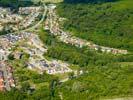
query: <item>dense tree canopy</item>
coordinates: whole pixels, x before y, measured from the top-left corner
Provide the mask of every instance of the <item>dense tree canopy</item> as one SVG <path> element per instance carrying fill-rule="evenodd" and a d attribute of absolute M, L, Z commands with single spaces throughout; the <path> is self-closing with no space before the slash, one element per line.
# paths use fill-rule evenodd
<path fill-rule="evenodd" d="M 120 8 L 117 1 L 117 3 L 113 3 L 95 4 L 60 4 L 57 9 L 60 16 L 63 17 L 67 18 L 63 26 L 65 30 L 69 31 L 75 35 L 76 36 L 87 40 L 92 41 L 97 44 L 112 47 L 117 48 L 126 49 L 130 51 L 133 51 L 133 30 L 132 26 L 133 16 L 133 8 L 131 7 L 126 6 L 124 9 L 123 6 Z M 117 6 L 118 4 L 118 8 Z"/>
<path fill-rule="evenodd" d="M 42 30 L 39 35 L 40 35 L 41 40 L 47 45 L 49 45 L 49 48 L 47 54 L 44 55 L 46 56 L 58 59 L 69 62 L 69 63 L 79 65 L 81 67 L 86 67 L 91 64 L 103 66 L 109 64 L 107 63 L 122 62 L 132 62 L 133 60 L 132 58 L 133 56 L 132 54 L 126 55 L 115 55 L 98 52 L 93 51 L 86 47 L 82 48 L 78 48 L 70 45 L 68 44 L 63 43 L 57 40 L 57 38 L 49 34 L 49 32 L 44 32 L 46 31 Z"/>
<path fill-rule="evenodd" d="M 14 59 L 11 54 L 8 61 L 14 68 L 13 74 L 17 88 L 18 89 L 13 89 L 8 92 L 0 92 L 0 96 L 1 100 L 62 100 L 103 100 L 104 98 L 119 97 L 124 97 L 132 96 L 133 92 L 133 67 L 132 69 L 133 63 L 133 55 L 131 52 L 126 55 L 116 55 L 104 53 L 97 51 L 92 50 L 87 47 L 80 48 L 73 46 L 69 44 L 66 44 L 58 40 L 58 38 L 50 34 L 49 31 L 44 31 L 42 28 L 39 32 L 39 36 L 42 41 L 48 48 L 47 54 L 44 54 L 44 57 L 48 58 L 57 59 L 65 61 L 71 65 L 76 66 L 76 68 L 78 64 L 79 69 L 74 69 L 74 73 L 73 72 L 68 74 L 69 80 L 61 84 L 58 77 L 53 75 L 49 75 L 45 73 L 39 74 L 35 71 L 28 70 L 26 62 L 27 62 L 29 57 L 26 53 L 21 59 Z M 132 23 L 133 15 L 133 11 L 130 9 L 118 10 L 114 9 L 113 4 L 108 3 L 100 4 L 96 4 L 102 2 L 110 1 L 112 0 L 77 0 L 78 4 L 60 4 L 57 9 L 60 16 L 68 18 L 67 19 L 64 25 L 64 29 L 71 32 L 78 37 L 96 42 L 97 44 L 104 45 L 112 47 L 123 48 L 133 51 L 133 33 L 132 35 L 133 27 Z M 84 72 L 81 74 L 75 75 L 75 72 L 80 70 Z M 76 1 L 76 0 L 66 0 L 65 2 L 71 3 Z M 85 4 L 81 4 L 81 1 L 86 3 L 91 2 L 95 3 L 95 4 Z M 0 0 L 0 4 L 5 2 L 7 0 Z M 59 75 L 63 77 L 63 74 Z"/>
<path fill-rule="evenodd" d="M 108 2 L 112 2 L 117 0 L 64 0 L 65 3 L 97 3 Z"/>
<path fill-rule="evenodd" d="M 77 78 L 71 80 L 65 83 L 59 87 L 59 88 L 63 95 L 64 99 L 65 100 L 71 100 L 72 97 L 73 99 L 74 100 L 105 100 L 102 98 L 122 97 L 127 97 L 132 95 L 132 91 L 133 87 L 132 88 L 133 78 L 132 73 L 130 70 L 132 69 L 131 66 L 123 66 L 123 67 L 118 64 L 113 64 L 106 66 L 102 67 L 94 66 L 90 66 L 87 71 L 87 73 Z"/>
<path fill-rule="evenodd" d="M 119 96 L 130 96 L 132 93 L 132 74 L 132 70 L 131 65 L 127 65 L 130 64 L 130 60 L 132 62 L 133 55 L 122 55 L 116 56 L 103 54 L 97 55 L 99 54 L 86 48 L 80 49 L 76 47 L 74 47 L 70 45 L 65 44 L 59 41 L 55 37 L 44 31 L 40 31 L 40 37 L 43 42 L 49 46 L 48 53 L 44 56 L 49 56 L 49 57 L 58 59 L 66 61 L 72 64 L 76 64 L 80 66 L 80 67 L 84 66 L 85 70 L 85 74 L 84 74 L 79 77 L 75 78 L 71 72 L 69 76 L 71 80 L 60 85 L 58 85 L 56 89 L 62 93 L 63 99 L 67 100 L 71 100 L 72 97 L 73 99 L 74 100 L 96 100 L 100 98 L 110 98 L 114 96 L 118 97 Z M 123 62 L 129 62 L 126 64 L 120 64 Z"/>
<path fill-rule="evenodd" d="M 21 0 L 23 1 L 19 0 L 0 0 L 0 6 L 6 6 L 15 8 L 15 9 L 20 6 L 26 6 L 33 5 L 33 2 L 31 1 L 25 1 Z"/>

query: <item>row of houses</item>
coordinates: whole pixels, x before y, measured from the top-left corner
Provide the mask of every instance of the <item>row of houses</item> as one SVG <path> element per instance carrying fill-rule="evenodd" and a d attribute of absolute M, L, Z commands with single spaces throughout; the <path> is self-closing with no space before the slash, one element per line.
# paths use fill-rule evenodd
<path fill-rule="evenodd" d="M 0 7 L 0 23 L 4 24 L 9 23 L 7 24 L 12 23 L 17 23 L 21 21 L 22 19 L 23 21 L 23 17 L 20 15 L 16 13 L 17 14 L 13 13 L 12 12 L 10 9 L 11 8 L 4 8 Z"/>
<path fill-rule="evenodd" d="M 21 40 L 25 40 L 26 38 L 30 37 L 30 34 L 32 33 L 23 32 L 19 34 L 5 34 L 7 35 L 0 36 L 0 61 L 3 60 L 4 61 L 8 59 L 8 55 L 11 53 L 11 49 L 15 44 L 17 42 Z"/>
<path fill-rule="evenodd" d="M 53 60 L 49 61 L 45 59 L 41 59 L 37 58 L 39 59 L 30 58 L 28 64 L 28 68 L 32 70 L 35 69 L 36 69 L 41 72 L 45 72 L 49 74 L 54 74 L 63 73 L 72 72 L 72 70 L 67 66 L 70 66 L 66 63 L 58 60 Z"/>
<path fill-rule="evenodd" d="M 66 63 L 58 60 L 49 60 L 45 59 L 43 55 L 46 53 L 47 53 L 47 47 L 45 46 L 44 45 L 40 39 L 39 39 L 38 35 L 34 34 L 30 34 L 32 35 L 28 38 L 26 43 L 28 43 L 26 44 L 30 46 L 21 46 L 21 49 L 23 49 L 23 51 L 30 55 L 29 60 L 27 62 L 27 67 L 32 70 L 38 70 L 40 72 L 44 72 L 44 71 L 49 74 L 64 73 L 73 71 L 68 67 L 70 65 Z"/>
<path fill-rule="evenodd" d="M 91 49 L 98 51 L 98 50 L 102 52 L 117 54 L 127 54 L 128 52 L 127 50 L 123 50 L 107 47 L 106 47 L 94 44 L 93 42 L 84 40 L 74 36 L 71 36 L 71 33 L 63 31 L 59 26 L 60 18 L 56 15 L 55 6 L 54 9 L 52 4 L 50 8 L 49 6 L 47 18 L 45 24 L 45 30 L 50 30 L 50 33 L 56 36 L 58 36 L 59 40 L 60 40 L 68 44 L 70 44 L 81 48 L 85 46 L 90 48 Z"/>
<path fill-rule="evenodd" d="M 0 49 L 0 61 L 5 60 L 9 59 L 8 58 L 9 53 L 10 55 L 10 51 L 6 50 Z"/>
<path fill-rule="evenodd" d="M 33 24 L 33 21 L 34 23 L 37 17 L 38 19 L 38 16 L 42 14 L 43 8 L 40 6 L 36 7 L 20 7 L 19 10 L 19 14 L 26 15 L 27 15 L 24 20 L 20 23 L 19 24 L 19 28 L 24 29 L 25 29 Z"/>
<path fill-rule="evenodd" d="M 34 12 L 38 12 L 38 11 L 42 10 L 41 6 L 33 6 L 31 7 L 19 7 L 19 9 L 18 13 L 24 15 L 28 15 Z"/>
<path fill-rule="evenodd" d="M 5 91 L 5 90 L 9 91 L 12 87 L 15 87 L 15 82 L 13 76 L 13 69 L 12 68 L 9 64 L 8 65 L 6 61 L 0 61 L 0 91 Z"/>
<path fill-rule="evenodd" d="M 74 37 L 69 36 L 69 37 L 64 35 L 62 36 L 60 36 L 59 39 L 64 42 L 68 44 L 71 44 L 81 48 L 84 47 L 89 47 L 89 48 L 94 50 L 108 53 L 119 54 L 127 54 L 128 53 L 127 50 L 122 50 L 108 47 L 100 46 L 95 44 L 91 42 L 86 41 L 82 39 L 79 39 L 79 38 L 72 36 Z"/>
<path fill-rule="evenodd" d="M 8 60 L 8 56 L 11 52 L 11 49 L 18 41 L 23 40 L 24 40 L 31 35 L 29 34 L 31 33 L 23 32 L 19 34 L 8 34 L 0 36 L 0 90 L 2 91 L 6 91 L 4 90 L 11 91 L 9 90 L 13 87 L 15 87 L 15 82 L 13 76 L 13 71 L 12 66 L 9 65 L 7 61 Z"/>
<path fill-rule="evenodd" d="M 20 50 L 16 50 L 11 53 L 13 54 L 15 59 L 21 59 L 24 53 L 28 54 L 29 56 L 29 58 L 26 62 L 27 68 L 31 70 L 35 70 L 39 71 L 39 73 L 45 72 L 49 74 L 64 73 L 73 71 L 68 67 L 70 65 L 66 63 L 58 60 L 49 60 L 45 59 L 43 55 L 45 54 L 43 53 L 47 53 L 47 48 L 42 42 L 39 38 L 38 35 L 37 35 L 33 33 L 31 33 L 30 36 L 29 35 L 25 41 L 26 41 L 26 42 L 20 45 L 19 46 Z"/>
<path fill-rule="evenodd" d="M 0 7 L 0 31 L 5 30 L 7 30 L 12 31 L 17 30 L 17 24 L 23 20 L 23 17 L 21 15 L 13 13 L 12 12 L 10 9 L 11 8 L 4 8 Z"/>
<path fill-rule="evenodd" d="M 25 29 L 35 24 L 36 19 L 39 18 L 39 15 L 40 17 L 43 11 L 43 8 L 40 6 L 36 6 L 32 7 L 20 7 L 18 11 L 19 12 L 13 13 L 12 12 L 10 9 L 11 8 L 4 8 L 0 7 L 0 31 L 2 31 L 5 27 L 7 28 L 12 32 L 16 32 L 16 31 Z"/>
<path fill-rule="evenodd" d="M 4 35 L 0 36 L 0 38 L 1 42 L 0 43 L 2 42 L 6 41 L 7 44 L 14 44 L 18 41 L 23 40 L 27 38 L 32 34 L 28 32 L 22 32 L 18 34 L 15 34 L 11 33 Z M 4 41 L 2 41 L 3 39 Z"/>

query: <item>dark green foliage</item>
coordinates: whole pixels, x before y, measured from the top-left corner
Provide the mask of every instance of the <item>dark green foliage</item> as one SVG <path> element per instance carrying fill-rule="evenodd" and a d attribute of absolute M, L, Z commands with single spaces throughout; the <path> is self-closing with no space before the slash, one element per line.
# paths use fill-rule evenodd
<path fill-rule="evenodd" d="M 17 89 L 13 89 L 9 92 L 4 92 L 6 93 L 2 92 L 0 94 L 0 99 L 3 100 L 23 100 L 27 97 L 26 94 L 22 93 L 18 90 Z"/>
<path fill-rule="evenodd" d="M 68 74 L 69 79 L 73 79 L 74 77 L 74 72 L 72 72 Z"/>
<path fill-rule="evenodd" d="M 97 3 L 110 2 L 117 1 L 115 0 L 64 0 L 65 3 Z"/>
<path fill-rule="evenodd" d="M 47 82 L 51 82 L 53 78 L 51 77 L 53 76 L 48 75 L 45 73 L 41 74 L 32 74 L 32 76 L 31 77 L 34 83 L 40 83 Z"/>
<path fill-rule="evenodd" d="M 91 64 L 104 65 L 111 61 L 112 61 L 112 59 L 113 55 L 107 55 L 105 54 L 102 58 L 102 55 L 96 52 L 92 51 L 85 47 L 81 49 L 77 48 L 78 47 L 71 46 L 71 45 L 60 42 L 53 36 L 46 32 L 42 30 L 42 32 L 40 32 L 40 37 L 45 44 L 49 45 L 48 53 L 44 55 L 46 56 L 62 60 L 67 61 L 70 63 L 78 65 L 82 67 L 82 66 L 86 66 L 90 63 Z"/>
<path fill-rule="evenodd" d="M 19 71 L 19 75 L 18 78 L 21 78 L 19 77 L 24 76 L 24 78 L 29 77 L 25 80 L 26 79 L 22 79 L 18 81 L 21 82 L 21 88 L 19 89 L 12 89 L 11 91 L 7 92 L 7 91 L 2 93 L 1 91 L 0 96 L 0 100 L 53 100 L 51 99 L 56 100 L 60 100 L 58 96 L 56 89 L 55 91 L 57 84 L 58 86 L 58 78 L 55 77 L 51 75 L 45 74 L 45 73 L 41 75 L 37 73 L 34 73 L 30 71 L 27 71 L 27 68 L 24 73 L 24 70 Z M 51 85 L 52 82 L 52 87 L 48 88 L 50 87 L 43 85 L 45 86 L 41 86 L 41 88 L 35 87 L 34 89 L 30 83 L 31 81 L 35 84 L 43 83 L 44 84 L 46 83 Z M 51 93 L 54 93 L 52 96 Z M 28 76 L 25 75 L 27 74 Z M 20 67 L 19 65 L 18 67 Z M 15 72 L 14 74 L 16 74 Z"/>
<path fill-rule="evenodd" d="M 50 90 L 50 100 L 54 97 L 55 97 L 55 89 L 59 82 L 59 80 L 57 79 L 53 79 L 50 84 L 50 88 L 49 86 Z"/>
<path fill-rule="evenodd" d="M 86 47 L 80 49 L 80 48 L 75 47 L 68 44 L 63 43 L 58 41 L 55 37 L 49 34 L 49 33 L 42 30 L 39 35 L 40 35 L 41 40 L 46 44 L 50 46 L 49 47 L 47 54 L 44 55 L 46 56 L 58 59 L 69 62 L 70 63 L 78 65 L 81 67 L 85 67 L 89 65 L 89 64 L 93 64 L 103 66 L 109 63 L 113 62 L 117 62 L 117 61 L 121 62 L 125 61 L 124 62 L 128 61 L 131 62 L 133 61 L 132 59 L 132 55 L 131 54 L 127 55 L 123 56 L 125 55 L 114 56 L 116 55 L 108 54 L 100 53 L 93 51 Z"/>
<path fill-rule="evenodd" d="M 4 26 L 4 28 L 0 31 L 0 35 L 4 35 L 10 33 L 11 33 L 11 28 L 7 27 L 9 26 Z"/>
<path fill-rule="evenodd" d="M 30 84 L 28 82 L 24 82 L 23 84 L 22 82 L 21 89 L 22 92 L 27 92 L 30 88 Z"/>
<path fill-rule="evenodd" d="M 132 94 L 132 90 L 133 88 L 131 84 L 133 83 L 133 73 L 129 73 L 128 71 L 130 70 L 131 66 L 128 66 L 122 67 L 118 64 L 110 64 L 110 65 L 102 67 L 94 66 L 89 66 L 88 70 L 87 71 L 86 69 L 87 73 L 76 79 L 71 80 L 65 83 L 60 87 L 59 86 L 61 93 L 62 91 L 63 96 L 65 100 L 71 100 L 72 97 L 73 99 L 74 100 L 101 100 L 99 99 L 104 100 L 101 98 L 110 98 L 114 96 L 118 97 L 125 96 L 131 96 Z"/>
<path fill-rule="evenodd" d="M 12 7 L 14 9 L 18 9 L 19 6 L 26 6 L 33 5 L 33 2 L 32 1 L 28 1 L 18 0 L 0 0 L 0 6 L 8 7 Z"/>
<path fill-rule="evenodd" d="M 57 90 L 55 88 L 57 87 L 58 83 L 58 78 L 55 76 L 46 74 L 45 72 L 40 74 L 36 71 L 32 71 L 27 69 L 27 65 L 26 67 L 25 65 L 27 61 L 29 56 L 27 54 L 23 54 L 23 57 L 20 59 L 9 60 L 8 63 L 13 66 L 13 75 L 15 80 L 16 88 L 18 89 L 14 89 L 8 92 L 6 91 L 2 93 L 0 93 L 0 100 L 52 100 L 49 98 L 52 98 L 54 100 L 60 100 L 58 94 L 57 95 Z M 55 84 L 54 82 L 53 90 L 51 90 L 49 86 L 50 86 L 51 82 L 53 82 L 54 79 Z M 53 91 L 54 95 L 54 96 L 51 95 L 51 91 Z"/>
<path fill-rule="evenodd" d="M 63 100 L 97 100 L 105 98 L 128 96 L 131 96 L 133 92 L 133 70 L 132 66 L 133 58 L 133 54 L 123 55 L 117 55 L 107 54 L 99 52 L 93 51 L 86 47 L 82 48 L 78 48 L 61 42 L 54 36 L 51 35 L 43 30 L 39 34 L 41 39 L 44 43 L 44 44 L 48 46 L 48 53 L 44 55 L 53 58 L 59 59 L 67 62 L 71 64 L 75 64 L 80 66 L 84 73 L 78 76 L 74 76 L 74 72 L 69 74 L 69 80 L 67 82 L 59 84 L 59 79 L 51 75 L 47 75 L 46 73 L 42 74 L 38 74 L 35 72 L 30 71 L 25 68 L 25 62 L 29 59 L 29 55 L 23 56 L 21 60 L 11 60 L 12 63 L 15 70 L 14 72 L 14 76 L 17 77 L 21 85 L 20 90 L 13 89 L 10 92 L 0 93 L 0 99 L 3 100 L 60 100 L 59 96 L 63 96 Z M 112 5 L 108 3 L 104 5 L 95 4 L 91 5 L 82 4 L 74 5 L 68 5 L 64 4 L 60 5 L 58 11 L 63 17 L 67 17 L 68 19 L 65 24 L 65 29 L 74 32 L 74 36 L 75 35 L 88 40 L 91 40 L 99 44 L 113 47 L 124 48 L 128 49 L 132 51 L 133 50 L 132 45 L 132 41 L 133 37 L 131 32 L 132 30 L 129 23 L 132 23 L 132 11 L 128 9 L 122 11 L 112 10 Z M 32 91 L 30 88 L 35 85 L 35 89 Z"/>
<path fill-rule="evenodd" d="M 63 17 L 67 18 L 67 19 L 64 24 L 64 29 L 69 31 L 73 33 L 74 35 L 87 40 L 95 42 L 97 44 L 111 47 L 124 49 L 128 49 L 129 51 L 133 51 L 133 30 L 132 26 L 133 18 L 133 12 L 132 8 L 130 9 L 127 8 L 118 10 L 114 9 L 115 7 L 114 3 L 95 4 L 68 4 L 62 3 L 64 4 L 60 4 L 57 9 L 60 16 Z"/>
<path fill-rule="evenodd" d="M 9 54 L 8 57 L 9 60 L 14 60 L 14 55 L 13 54 Z"/>
<path fill-rule="evenodd" d="M 46 56 L 66 61 L 70 63 L 79 65 L 80 67 L 84 66 L 83 69 L 84 74 L 80 76 L 76 77 L 71 72 L 69 75 L 69 79 L 71 80 L 60 85 L 59 86 L 58 84 L 56 89 L 51 88 L 51 92 L 50 92 L 54 97 L 55 90 L 59 90 L 62 95 L 64 100 L 72 100 L 70 99 L 77 100 L 96 100 L 100 98 L 110 98 L 114 96 L 114 97 L 129 96 L 132 94 L 132 88 L 133 78 L 131 66 L 128 65 L 128 63 L 130 64 L 133 60 L 132 61 L 133 56 L 132 54 L 124 55 L 116 55 L 100 53 L 93 51 L 92 51 L 85 47 L 81 49 L 61 42 L 56 38 L 48 33 L 42 30 L 39 35 L 43 42 L 48 45 L 49 49 L 48 48 L 48 53 L 44 56 Z M 121 66 L 121 62 L 128 62 L 126 66 L 122 64 Z"/>

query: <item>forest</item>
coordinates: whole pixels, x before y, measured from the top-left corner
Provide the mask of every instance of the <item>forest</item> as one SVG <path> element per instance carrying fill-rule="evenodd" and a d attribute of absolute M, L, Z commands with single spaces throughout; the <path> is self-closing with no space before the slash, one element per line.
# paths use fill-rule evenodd
<path fill-rule="evenodd" d="M 111 47 L 123 49 L 127 49 L 128 51 L 133 52 L 133 30 L 132 26 L 133 18 L 133 9 L 132 4 L 133 6 L 133 1 L 129 0 L 121 0 L 113 2 L 105 2 L 107 1 L 101 2 L 102 1 L 96 2 L 86 2 L 89 4 L 82 2 L 82 0 L 76 3 L 72 0 L 73 3 L 68 2 L 67 1 L 71 1 L 70 0 L 66 0 L 65 4 L 63 3 L 59 4 L 57 8 L 57 13 L 62 17 L 67 19 L 63 22 L 63 29 L 70 32 L 75 36 L 85 39 L 89 41 L 92 41 L 97 44 Z M 80 52 L 80 54 L 88 56 L 86 57 L 88 58 L 84 58 L 89 60 L 90 62 L 84 67 L 87 72 L 87 73 L 77 78 L 72 79 L 59 87 L 65 99 L 65 100 L 69 100 L 73 97 L 73 100 L 99 100 L 99 99 L 103 100 L 103 98 L 109 98 L 128 97 L 132 95 L 132 91 L 131 90 L 133 87 L 131 84 L 133 84 L 132 82 L 133 77 L 132 76 L 133 69 L 132 71 L 132 60 L 133 56 L 132 54 L 126 55 L 119 55 L 111 56 L 111 54 L 107 55 L 108 54 L 102 54 L 98 57 L 96 52 L 90 55 L 90 53 L 88 54 L 85 49 L 84 51 Z M 67 50 L 63 49 L 61 55 L 65 57 L 65 55 Z M 62 57 L 58 56 L 57 57 L 55 52 L 53 56 L 59 59 L 62 59 Z M 71 57 L 73 58 L 69 61 L 73 61 L 74 57 Z M 74 53 L 71 52 L 69 56 L 70 56 Z M 48 55 L 52 57 L 52 53 Z M 82 57 L 78 56 L 77 59 Z M 60 51 L 54 50 L 58 52 Z"/>
<path fill-rule="evenodd" d="M 41 30 L 39 34 L 40 35 L 40 39 L 44 42 L 44 44 L 48 45 L 49 49 L 48 48 L 48 53 L 43 55 L 46 57 L 46 56 L 51 58 L 58 59 L 65 61 L 71 64 L 78 65 L 79 65 L 82 70 L 83 68 L 84 74 L 78 77 L 71 77 L 69 81 L 59 85 L 57 85 L 56 89 L 62 93 L 64 100 L 71 100 L 72 97 L 73 99 L 74 100 L 97 100 L 104 98 L 123 97 L 127 97 L 132 95 L 132 86 L 133 80 L 132 65 L 133 59 L 132 61 L 133 56 L 132 54 L 124 55 L 115 55 L 92 51 L 89 49 L 85 47 L 80 49 L 76 47 L 71 46 L 71 45 L 60 42 L 55 36 L 50 35 L 49 31 L 47 31 Z"/>
<path fill-rule="evenodd" d="M 15 85 L 16 83 L 17 87 L 11 89 L 11 91 L 4 91 L 0 92 L 0 100 L 60 100 L 58 95 L 55 89 L 56 85 L 57 87 L 57 82 L 59 85 L 59 82 L 58 77 L 51 75 L 46 74 L 45 72 L 42 74 L 40 74 L 36 71 L 28 70 L 26 66 L 26 61 L 27 61 L 29 56 L 25 53 L 21 59 L 9 59 L 8 62 L 12 65 L 14 70 L 13 73 L 15 80 Z"/>
<path fill-rule="evenodd" d="M 58 59 L 69 62 L 69 63 L 73 64 L 77 65 L 76 64 L 80 66 L 81 67 L 85 67 L 91 64 L 103 66 L 109 63 L 122 62 L 133 62 L 133 54 L 131 53 L 132 54 L 122 55 L 116 55 L 105 53 L 100 52 L 102 51 L 97 51 L 97 52 L 86 47 L 80 48 L 73 46 L 69 44 L 66 44 L 60 41 L 54 36 L 49 33 L 49 31 L 46 31 L 42 29 L 41 30 L 39 33 L 40 38 L 44 43 L 44 44 L 48 45 L 49 48 L 47 53 L 45 54 L 44 55 L 44 56 L 48 56 L 49 57 Z"/>
<path fill-rule="evenodd" d="M 111 3 L 93 4 L 83 4 L 77 3 L 79 4 L 62 3 L 58 5 L 57 10 L 58 14 L 62 17 L 66 18 L 67 19 L 64 23 L 63 28 L 64 26 L 64 30 L 69 31 L 74 35 L 81 38 L 85 39 L 89 41 L 92 41 L 97 44 L 101 45 L 106 46 L 123 49 L 126 49 L 130 51 L 133 51 L 133 29 L 132 25 L 133 19 L 133 7 L 131 6 L 133 3 L 133 1 L 127 0 L 123 0 L 114 3 L 110 2 Z"/>
<path fill-rule="evenodd" d="M 33 2 L 28 0 L 29 1 L 17 0 L 0 0 L 0 6 L 5 7 L 10 7 L 14 9 L 16 9 L 20 6 L 29 6 L 35 4 Z"/>
<path fill-rule="evenodd" d="M 64 0 L 65 3 L 98 3 L 111 2 L 118 1 L 116 0 Z"/>
<path fill-rule="evenodd" d="M 133 93 L 133 48 L 133 8 L 132 6 L 133 2 L 129 0 L 122 0 L 117 1 L 105 0 L 65 0 L 64 3 L 58 4 L 57 9 L 57 13 L 62 17 L 66 18 L 62 26 L 65 31 L 70 31 L 73 35 L 87 40 L 92 41 L 97 44 L 112 47 L 123 49 L 127 49 L 130 53 L 125 55 L 118 54 L 114 55 L 110 53 L 103 53 L 100 51 L 96 51 L 92 50 L 87 47 L 79 48 L 59 41 L 57 37 L 51 35 L 49 31 L 45 31 L 41 25 L 40 29 L 38 34 L 41 40 L 48 48 L 48 52 L 43 56 L 48 59 L 56 59 L 64 61 L 74 66 L 78 66 L 77 70 L 83 70 L 83 74 L 81 75 L 74 76 L 74 74 L 70 73 L 68 81 L 63 83 L 59 83 L 59 77 L 53 75 L 49 75 L 45 73 L 39 75 L 36 71 L 27 70 L 26 63 L 25 63 L 28 59 L 27 53 L 19 60 L 15 59 L 15 60 L 10 59 L 8 60 L 15 70 L 13 74 L 17 79 L 17 83 L 21 85 L 18 89 L 13 89 L 9 92 L 0 93 L 1 100 L 61 100 L 61 95 L 64 100 L 101 100 L 105 99 L 116 98 L 131 97 Z"/>
<path fill-rule="evenodd" d="M 83 75 L 77 78 L 73 78 L 69 81 L 65 83 L 62 84 L 59 88 L 63 95 L 64 99 L 65 100 L 71 100 L 72 97 L 73 99 L 74 100 L 104 100 L 104 98 L 113 98 L 128 97 L 132 96 L 132 78 L 133 80 L 132 73 L 132 67 L 130 66 L 123 66 L 123 67 L 118 64 L 110 64 L 112 65 L 102 66 L 88 66 L 88 68 L 87 72 Z M 127 100 L 126 98 L 125 100 Z"/>
<path fill-rule="evenodd" d="M 60 100 L 59 93 L 61 93 L 64 99 L 65 100 L 71 100 L 72 97 L 73 99 L 74 100 L 94 100 L 106 98 L 121 97 L 128 97 L 132 95 L 133 74 L 132 72 L 133 70 L 132 65 L 133 59 L 133 55 L 130 54 L 126 55 L 115 55 L 98 52 L 93 51 L 88 48 L 84 47 L 85 48 L 79 48 L 60 42 L 55 36 L 51 35 L 50 35 L 49 31 L 46 31 L 41 28 L 39 34 L 40 38 L 44 44 L 48 46 L 48 53 L 43 55 L 45 56 L 45 57 L 57 59 L 65 61 L 69 63 L 69 64 L 78 65 L 83 71 L 85 73 L 79 76 L 75 77 L 71 73 L 68 81 L 64 83 L 60 83 L 58 77 L 51 75 L 47 75 L 46 73 L 42 74 L 38 74 L 37 72 L 31 71 L 26 69 L 25 63 L 28 59 L 28 56 L 24 56 L 19 60 L 15 60 L 9 59 L 9 61 L 13 66 L 14 70 L 15 68 L 14 76 L 18 78 L 18 82 L 16 82 L 22 85 L 19 89 L 13 89 L 9 92 L 0 93 L 0 98 L 3 98 L 0 100 L 55 100 Z M 33 84 L 34 84 L 36 88 L 34 88 Z"/>

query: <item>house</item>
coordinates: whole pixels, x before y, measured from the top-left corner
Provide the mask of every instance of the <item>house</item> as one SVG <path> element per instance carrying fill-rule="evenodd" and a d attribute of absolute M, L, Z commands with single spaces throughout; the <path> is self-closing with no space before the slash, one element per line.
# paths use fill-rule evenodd
<path fill-rule="evenodd" d="M 20 52 L 15 52 L 14 54 L 14 58 L 17 59 L 21 59 L 23 54 Z"/>
<path fill-rule="evenodd" d="M 0 71 L 0 91 L 4 91 L 4 82 L 3 71 Z"/>

